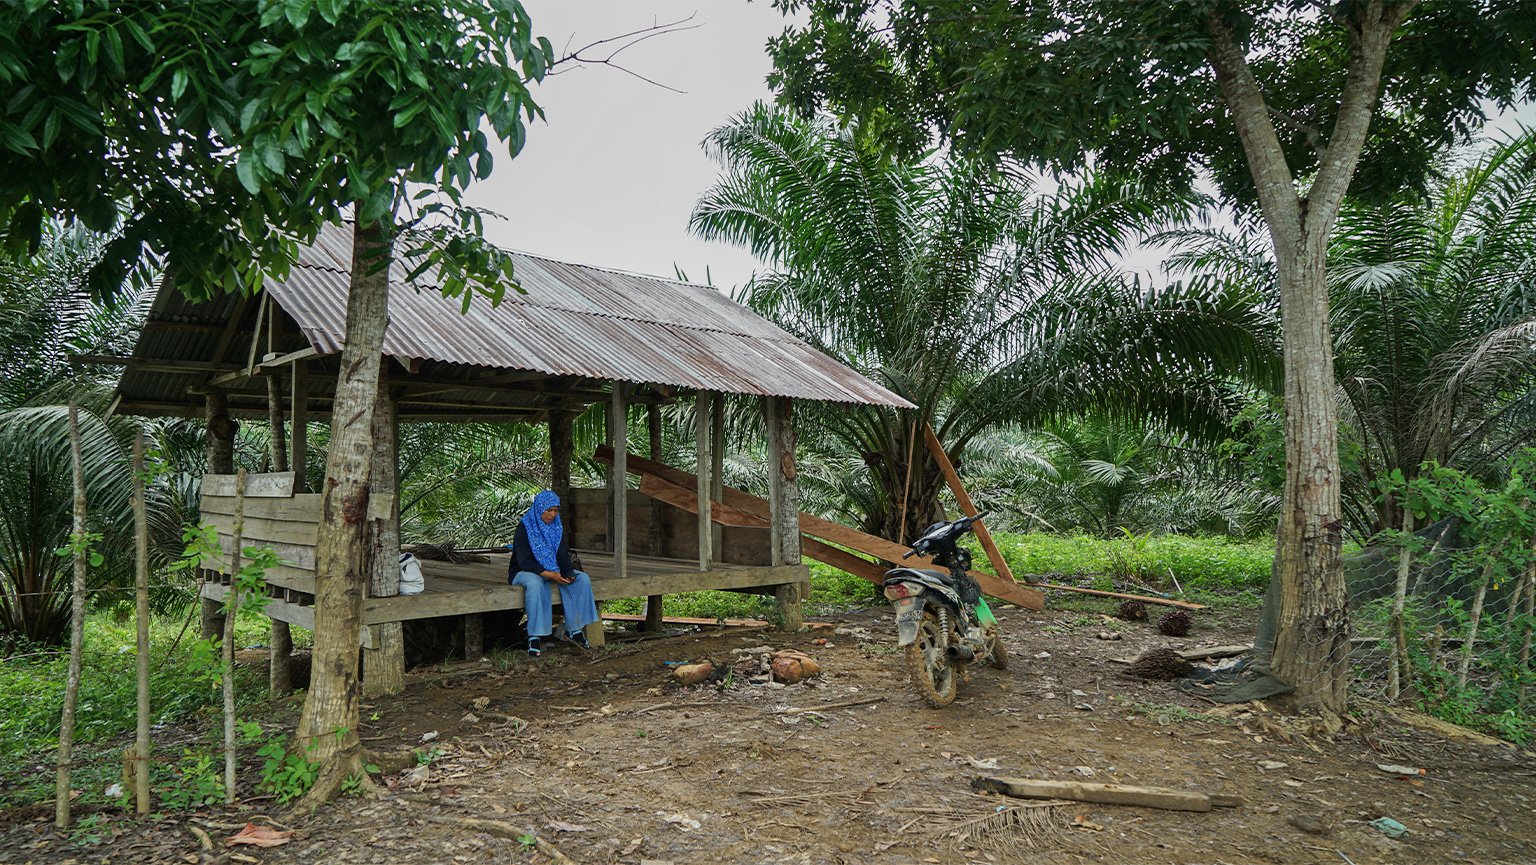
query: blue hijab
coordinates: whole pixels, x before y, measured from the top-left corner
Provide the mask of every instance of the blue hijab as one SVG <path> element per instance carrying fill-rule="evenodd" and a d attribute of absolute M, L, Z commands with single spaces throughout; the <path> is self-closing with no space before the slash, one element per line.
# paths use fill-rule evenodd
<path fill-rule="evenodd" d="M 542 513 L 550 508 L 559 506 L 560 502 L 558 495 L 552 491 L 546 490 L 535 496 L 531 507 L 521 520 L 529 541 L 533 555 L 546 570 L 560 572 L 557 552 L 563 536 L 563 526 L 558 513 L 553 523 L 545 523 L 542 518 Z"/>

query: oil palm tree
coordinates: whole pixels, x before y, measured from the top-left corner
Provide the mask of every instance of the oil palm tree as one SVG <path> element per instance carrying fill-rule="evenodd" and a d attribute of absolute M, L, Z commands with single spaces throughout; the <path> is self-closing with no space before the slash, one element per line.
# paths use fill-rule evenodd
<path fill-rule="evenodd" d="M 806 120 L 760 105 L 711 133 L 704 145 L 725 169 L 717 184 L 703 194 L 690 219 L 699 237 L 745 246 L 772 266 L 746 286 L 745 301 L 787 330 L 910 400 L 918 409 L 905 413 L 875 408 L 821 407 L 802 414 L 802 438 L 808 448 L 857 455 L 870 476 L 871 502 L 864 519 L 870 530 L 896 539 L 938 518 L 942 479 L 923 445 L 922 424 L 929 423 L 957 463 L 974 437 L 1001 423 L 1030 423 L 1095 406 L 1218 425 L 1229 404 L 1225 386 L 1232 374 L 1260 374 L 1271 356 L 1253 301 L 1238 291 L 1198 292 L 1182 285 L 1151 289 L 1117 271 L 1116 254 L 1137 232 L 1175 216 L 1183 205 L 1101 177 L 1052 189 L 1004 166 L 991 168 L 937 155 L 916 165 L 894 162 L 861 145 L 857 130 L 839 130 L 826 120 Z"/>
<path fill-rule="evenodd" d="M 1341 418 L 1356 467 L 1344 485 L 1346 518 L 1361 538 L 1401 523 L 1400 507 L 1378 495 L 1380 481 L 1395 470 L 1412 479 L 1426 459 L 1476 474 L 1488 470 L 1513 451 L 1536 442 L 1536 182 L 1536 134 L 1528 133 L 1492 147 L 1459 167 L 1451 166 L 1422 198 L 1406 198 L 1378 205 L 1346 204 L 1328 252 L 1333 329 Z M 1182 249 L 1169 260 L 1174 271 L 1274 291 L 1274 267 L 1251 231 L 1171 232 Z"/>

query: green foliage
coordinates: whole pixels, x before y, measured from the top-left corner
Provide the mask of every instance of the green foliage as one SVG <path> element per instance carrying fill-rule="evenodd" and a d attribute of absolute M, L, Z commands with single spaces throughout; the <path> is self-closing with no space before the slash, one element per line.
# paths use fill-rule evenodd
<path fill-rule="evenodd" d="M 134 727 L 136 714 L 135 627 L 131 621 L 119 622 L 108 613 L 95 613 L 87 620 L 75 733 L 78 784 L 86 804 L 106 803 L 100 793 L 121 774 L 119 737 Z M 50 764 L 57 740 L 68 658 L 66 653 L 33 649 L 16 654 L 0 663 L 0 765 L 0 800 L 15 804 L 46 799 L 52 789 L 51 775 L 35 771 L 36 764 Z M 173 652 L 167 650 L 183 631 L 183 619 L 153 619 L 151 634 L 152 724 L 173 724 L 219 706 L 219 658 L 211 642 L 182 638 Z M 158 791 L 179 785 L 183 796 L 205 795 L 222 802 L 222 788 L 213 789 L 197 781 L 190 762 L 200 758 L 195 752 L 182 758 L 186 765 L 154 764 L 154 783 Z M 236 668 L 241 681 L 237 692 L 252 704 L 265 698 L 265 672 Z M 256 641 L 265 637 L 265 619 L 254 614 L 238 618 L 237 640 Z M 216 767 L 211 773 L 216 781 L 222 770 Z"/>
<path fill-rule="evenodd" d="M 307 793 L 318 776 L 322 764 L 306 759 L 305 755 L 289 747 L 286 736 L 280 733 L 274 733 L 266 739 L 256 751 L 257 756 L 263 759 L 261 789 L 275 795 L 281 804 L 287 804 Z"/>
<path fill-rule="evenodd" d="M 225 797 L 222 759 L 211 751 L 185 749 L 175 766 L 152 764 L 151 779 L 153 796 L 164 811 L 187 811 L 222 803 Z"/>
<path fill-rule="evenodd" d="M 385 221 L 403 204 L 413 219 L 431 217 L 407 251 L 421 268 L 440 265 L 439 285 L 453 294 L 472 286 L 498 297 L 510 261 L 482 242 L 479 213 L 458 207 L 458 192 L 493 166 L 486 126 L 516 153 L 524 143 L 524 120 L 540 115 L 525 82 L 541 80 L 553 58 L 552 45 L 531 35 L 531 21 L 516 0 L 394 3 L 380 0 L 262 0 L 253 10 L 245 4 L 42 0 L 8 5 L 0 15 L 0 81 L 12 95 L 0 140 L 0 214 L 13 250 L 35 244 L 48 220 L 80 221 L 95 231 L 115 233 L 88 277 L 93 294 L 111 294 L 131 271 L 142 284 L 151 273 L 148 251 L 189 295 L 259 288 L 265 275 L 285 273 L 296 247 L 354 203 L 363 222 Z"/>
<path fill-rule="evenodd" d="M 1117 270 L 1113 255 L 1139 231 L 1178 217 L 1184 203 L 1100 174 L 1047 189 L 1022 172 L 994 171 L 957 157 L 904 162 L 885 158 L 825 118 L 806 120 L 759 105 L 711 133 L 705 147 L 723 165 L 724 175 L 699 200 L 689 221 L 694 234 L 747 247 L 774 266 L 747 286 L 746 302 L 782 327 L 914 403 L 915 413 L 869 406 L 805 407 L 800 417 L 801 445 L 831 467 L 858 465 L 867 482 L 864 521 L 877 534 L 897 538 L 904 509 L 908 536 L 935 520 L 942 480 L 914 426 L 930 422 L 954 462 L 961 463 L 973 438 L 1002 423 L 1031 423 L 1099 406 L 1223 431 L 1234 405 L 1228 375 L 1262 375 L 1274 358 L 1248 293 L 1219 286 L 1149 290 Z"/>
<path fill-rule="evenodd" d="M 1325 156 L 1345 99 L 1339 93 L 1354 41 L 1368 17 L 1382 13 L 1379 4 L 1348 3 L 1309 13 L 1286 1 L 1235 3 L 1216 0 L 1150 4 L 1125 0 L 1033 0 L 979 5 L 961 0 L 779 0 L 779 6 L 805 16 L 769 44 L 776 68 L 770 80 L 786 103 L 809 115 L 826 107 L 859 120 L 861 134 L 907 152 L 923 152 L 937 132 L 960 151 L 1008 155 L 1070 173 L 1091 164 L 1102 170 L 1189 184 L 1201 168 L 1208 169 L 1228 199 L 1252 202 L 1255 188 L 1209 61 L 1219 29 L 1230 32 L 1265 96 L 1285 163 L 1296 178 L 1313 176 Z M 1522 47 L 1536 38 L 1536 22 L 1523 0 L 1418 4 L 1395 32 L 1381 79 L 1378 113 L 1364 147 L 1356 189 L 1388 197 L 1423 180 L 1438 149 L 1467 134 L 1484 118 L 1487 102 L 1511 105 L 1536 82 L 1536 57 Z"/>
<path fill-rule="evenodd" d="M 1241 541 L 1222 537 L 1204 538 L 1173 535 L 1155 536 L 1125 536 L 1108 540 L 1086 536 L 1064 537 L 1042 534 L 994 533 L 994 538 L 1016 576 L 1047 575 L 1083 576 L 1118 572 L 1140 577 L 1150 586 L 1164 590 L 1174 589 L 1170 571 L 1185 589 L 1223 590 L 1240 589 L 1262 589 L 1269 580 L 1274 554 L 1273 540 Z"/>

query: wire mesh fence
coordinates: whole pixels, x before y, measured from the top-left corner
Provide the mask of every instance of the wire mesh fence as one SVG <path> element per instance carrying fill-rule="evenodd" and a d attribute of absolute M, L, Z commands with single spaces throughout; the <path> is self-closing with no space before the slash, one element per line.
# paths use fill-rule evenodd
<path fill-rule="evenodd" d="M 1530 718 L 1536 710 L 1536 645 L 1536 568 L 1527 556 L 1494 556 L 1485 545 L 1471 543 L 1456 520 L 1443 520 L 1417 532 L 1401 533 L 1345 559 L 1353 635 L 1348 643 L 1353 695 L 1416 708 L 1450 721 L 1521 741 L 1532 735 Z"/>

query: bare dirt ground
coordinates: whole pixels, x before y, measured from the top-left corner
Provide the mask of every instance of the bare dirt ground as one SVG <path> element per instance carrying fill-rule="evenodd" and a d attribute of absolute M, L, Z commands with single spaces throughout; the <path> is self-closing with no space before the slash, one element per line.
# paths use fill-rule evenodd
<path fill-rule="evenodd" d="M 949 709 L 926 709 L 909 688 L 886 610 L 840 616 L 831 625 L 794 635 L 736 628 L 618 644 L 588 653 L 560 644 L 539 660 L 455 665 L 416 672 L 405 695 L 371 705 L 364 735 L 374 749 L 431 748 L 425 767 L 389 775 L 382 799 L 347 799 L 312 816 L 283 816 L 270 800 L 143 825 L 113 814 L 96 845 L 55 835 L 42 813 L 0 821 L 0 863 L 99 863 L 546 863 L 561 855 L 576 863 L 1019 863 L 1043 856 L 1062 863 L 1481 863 L 1536 863 L 1536 759 L 1509 748 L 1450 742 L 1369 713 L 1337 735 L 1306 729 L 1262 705 L 1218 706 L 1163 683 L 1124 679 L 1115 660 L 1152 648 L 1242 642 L 1250 625 L 1203 616 L 1187 639 L 1161 638 L 1149 625 L 1111 622 L 1096 613 L 1001 611 L 1012 662 L 1009 670 L 978 669 Z M 1145 785 L 1238 796 L 1244 804 L 1202 813 L 1076 803 L 1045 805 L 973 793 L 968 784 L 981 775 Z M 777 687 L 731 682 L 683 689 L 671 684 L 668 662 L 741 657 L 733 649 L 793 647 L 818 657 L 826 674 L 806 684 Z M 295 831 L 284 846 L 226 848 L 219 841 L 260 813 Z M 1409 830 L 1394 841 L 1366 824 L 1390 816 Z M 1418 778 L 1381 770 L 1378 763 L 1423 768 Z M 202 850 L 193 825 L 212 836 L 214 849 Z"/>

